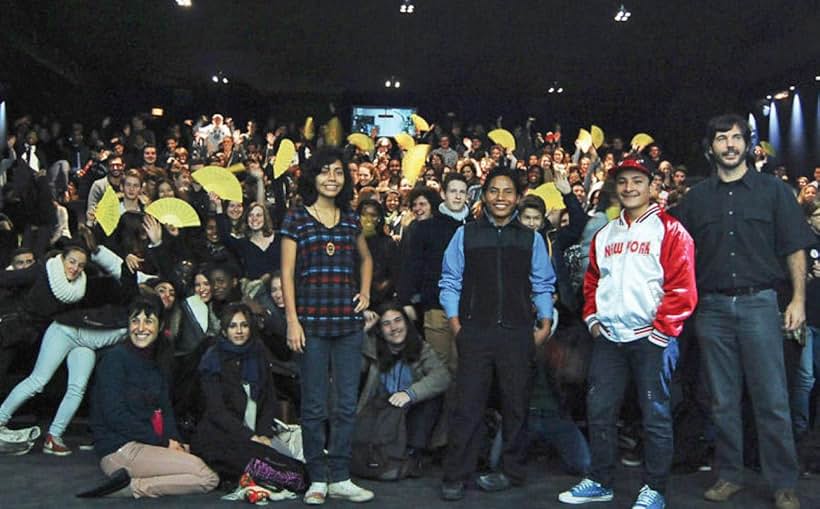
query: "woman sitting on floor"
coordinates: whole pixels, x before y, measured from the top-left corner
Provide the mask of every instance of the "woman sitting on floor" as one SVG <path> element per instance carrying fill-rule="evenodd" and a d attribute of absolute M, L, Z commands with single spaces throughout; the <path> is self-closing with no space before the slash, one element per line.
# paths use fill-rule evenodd
<path fill-rule="evenodd" d="M 95 490 L 85 496 L 98 496 L 108 494 L 138 498 L 204 493 L 214 490 L 220 479 L 201 459 L 191 454 L 188 445 L 180 443 L 174 415 L 169 396 L 166 376 L 160 368 L 163 358 L 170 354 L 170 345 L 165 338 L 158 341 L 163 305 L 157 297 L 137 297 L 129 308 L 128 339 L 107 352 L 97 368 L 95 385 L 91 405 L 91 426 L 94 436 L 96 453 L 101 458 L 100 465 L 103 472 L 121 485 L 108 486 L 104 491 Z"/>
<path fill-rule="evenodd" d="M 273 458 L 291 463 L 289 449 L 274 437 L 273 430 L 274 420 L 278 405 L 271 371 L 272 355 L 257 336 L 254 316 L 246 304 L 232 303 L 226 306 L 221 317 L 221 335 L 216 344 L 207 350 L 200 363 L 199 369 L 206 407 L 192 439 L 192 451 L 200 456 L 226 480 L 238 480 L 249 461 L 254 458 Z"/>

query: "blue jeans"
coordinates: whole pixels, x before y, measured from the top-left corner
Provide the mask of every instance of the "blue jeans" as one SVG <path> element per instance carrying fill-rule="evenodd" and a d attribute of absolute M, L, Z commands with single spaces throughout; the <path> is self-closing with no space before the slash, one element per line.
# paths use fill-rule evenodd
<path fill-rule="evenodd" d="M 806 343 L 802 350 L 799 365 L 793 381 L 793 385 L 790 389 L 791 416 L 792 418 L 794 431 L 797 438 L 803 435 L 808 431 L 810 414 L 810 396 L 815 382 L 814 369 L 814 357 L 813 353 L 814 347 L 814 334 L 810 327 L 807 326 Z"/>
<path fill-rule="evenodd" d="M 527 427 L 530 442 L 537 440 L 542 440 L 557 451 L 566 469 L 572 474 L 585 475 L 589 472 L 591 461 L 589 445 L 581 432 L 571 418 L 562 415 L 558 412 L 552 412 L 548 410 L 530 409 L 527 422 Z"/>
<path fill-rule="evenodd" d="M 86 386 L 95 364 L 95 350 L 118 342 L 126 333 L 127 329 L 98 330 L 72 327 L 53 322 L 45 332 L 35 366 L 31 374 L 14 388 L 0 407 L 0 425 L 8 423 L 15 411 L 30 398 L 43 390 L 63 361 L 67 359 L 68 375 L 67 389 L 49 429 L 51 435 L 61 437 L 79 407 L 85 392 Z"/>
<path fill-rule="evenodd" d="M 636 384 L 638 401 L 641 409 L 644 436 L 644 482 L 657 491 L 664 493 L 673 458 L 673 432 L 670 399 L 670 381 L 678 360 L 678 345 L 674 338 L 665 348 L 656 345 L 645 339 L 622 343 L 614 342 L 599 336 L 594 342 L 588 377 L 587 412 L 592 460 L 590 478 L 606 486 L 611 486 L 617 454 L 617 435 L 616 422 L 630 376 Z"/>
<path fill-rule="evenodd" d="M 774 489 L 793 488 L 797 480 L 798 470 L 791 420 L 783 351 L 783 336 L 775 291 L 765 290 L 751 295 L 735 296 L 707 293 L 700 296 L 696 320 L 696 331 L 700 342 L 703 364 L 710 389 L 712 419 L 716 429 L 715 454 L 715 466 L 720 479 L 740 484 L 743 476 L 743 432 L 741 409 L 744 380 L 754 411 L 763 476 Z"/>
<path fill-rule="evenodd" d="M 301 384 L 302 412 L 301 419 L 303 447 L 307 470 L 312 482 L 336 482 L 350 479 L 349 467 L 356 414 L 357 395 L 361 371 L 363 333 L 358 331 L 345 336 L 335 337 L 312 336 L 307 338 L 301 362 Z M 331 377 L 335 393 L 329 402 Z M 330 433 L 327 437 L 328 422 Z"/>

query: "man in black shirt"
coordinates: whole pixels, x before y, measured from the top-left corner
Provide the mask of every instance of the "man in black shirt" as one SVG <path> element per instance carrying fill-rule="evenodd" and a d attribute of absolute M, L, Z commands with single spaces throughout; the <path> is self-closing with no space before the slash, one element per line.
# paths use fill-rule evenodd
<path fill-rule="evenodd" d="M 806 262 L 804 249 L 812 243 L 812 236 L 791 191 L 782 182 L 770 175 L 758 173 L 750 163 L 750 128 L 743 118 L 732 114 L 710 119 L 705 140 L 707 154 L 717 173 L 691 189 L 675 213 L 694 238 L 697 252 L 696 271 L 700 300 L 695 322 L 712 399 L 712 417 L 717 430 L 715 458 L 719 481 L 703 494 L 708 501 L 726 501 L 741 488 L 743 469 L 743 437 L 740 411 L 744 379 L 754 410 L 763 474 L 774 490 L 776 507 L 780 509 L 799 508 L 799 502 L 794 492 L 797 476 L 797 463 L 792 430 L 784 364 L 782 327 L 793 331 L 805 323 L 805 284 Z M 792 293 L 781 322 L 774 287 L 788 278 Z M 782 269 L 784 259 L 788 274 Z"/>

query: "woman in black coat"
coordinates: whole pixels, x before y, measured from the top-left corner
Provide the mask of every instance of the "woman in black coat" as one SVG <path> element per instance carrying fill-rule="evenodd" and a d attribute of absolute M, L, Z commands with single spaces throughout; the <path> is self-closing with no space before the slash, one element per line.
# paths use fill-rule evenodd
<path fill-rule="evenodd" d="M 256 336 L 253 314 L 245 304 L 233 303 L 226 306 L 221 316 L 222 334 L 217 343 L 206 352 L 200 364 L 201 385 L 205 401 L 205 409 L 191 442 L 191 451 L 203 458 L 224 480 L 238 479 L 251 458 L 280 458 L 290 453 L 273 437 L 273 427 L 277 409 L 276 394 L 271 373 L 271 354 Z"/>

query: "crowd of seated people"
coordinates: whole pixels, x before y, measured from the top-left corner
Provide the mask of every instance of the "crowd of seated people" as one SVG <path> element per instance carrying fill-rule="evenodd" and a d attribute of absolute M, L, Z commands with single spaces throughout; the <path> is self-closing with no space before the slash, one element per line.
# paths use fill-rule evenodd
<path fill-rule="evenodd" d="M 515 130 L 515 148 L 491 141 L 488 126 L 449 119 L 416 134 L 416 143 L 433 146 L 416 178 L 402 168 L 406 152 L 395 139 L 372 133 L 372 149 L 335 142 L 327 129 L 315 131 L 272 123 L 263 131 L 253 119 L 244 131 L 218 112 L 210 117 L 161 124 L 138 114 L 122 125 L 107 121 L 98 126 L 74 121 L 66 134 L 58 119 L 16 119 L 2 145 L 0 216 L 0 345 L 0 446 L 14 454 L 26 454 L 40 441 L 40 428 L 15 425 L 14 416 L 32 397 L 38 417 L 55 414 L 42 440 L 43 453 L 67 457 L 78 447 L 65 436 L 87 393 L 93 442 L 102 470 L 114 483 L 90 494 L 143 497 L 204 492 L 236 484 L 252 458 L 298 459 L 309 482 L 303 500 L 318 505 L 333 497 L 363 503 L 375 494 L 351 481 L 356 418 L 378 399 L 405 413 L 407 475 L 431 476 L 432 466 L 446 459 L 452 413 L 458 405 L 459 334 L 440 296 L 444 254 L 471 223 L 497 220 L 488 197 L 492 176 L 503 174 L 514 180 L 513 221 L 539 238 L 554 277 L 550 339 L 533 347 L 531 366 L 524 366 L 529 403 L 523 418 L 530 453 L 556 456 L 566 471 L 585 477 L 594 469 L 586 429 L 585 389 L 593 339 L 584 320 L 584 278 L 597 231 L 622 215 L 622 197 L 613 178 L 625 160 L 638 160 L 648 174 L 651 204 L 675 215 L 697 179 L 654 143 L 629 146 L 617 135 L 591 146 L 536 132 L 530 124 Z M 818 456 L 811 450 L 813 390 L 818 358 L 820 250 L 820 167 L 792 180 L 759 149 L 749 152 L 749 171 L 774 175 L 804 215 L 800 228 L 810 227 L 815 243 L 798 246 L 808 254 L 804 277 L 806 325 L 777 339 L 784 350 L 790 417 L 801 473 L 818 471 Z M 696 332 L 688 320 L 680 338 L 681 356 L 673 382 L 682 388 L 672 406 L 692 420 L 675 429 L 674 469 L 695 470 L 713 467 L 714 436 Z M 504 379 L 489 382 L 483 429 L 469 440 L 483 443 L 480 465 L 501 473 L 508 434 L 501 412 Z M 629 392 L 618 416 L 618 458 L 627 466 L 642 466 L 645 439 L 637 396 Z M 211 165 L 227 169 L 241 182 L 241 202 L 208 190 L 191 175 Z M 146 212 L 162 198 L 180 198 L 195 211 L 201 226 L 175 227 Z M 69 374 L 60 404 L 38 397 L 64 362 Z M 110 189 L 119 201 L 117 227 L 107 233 L 100 205 Z M 273 170 L 282 140 L 293 141 L 297 154 L 283 173 Z M 297 448 L 277 437 L 276 429 L 301 424 L 302 441 Z M 483 285 L 484 296 L 509 289 Z M 538 315 L 525 317 L 537 329 Z"/>

